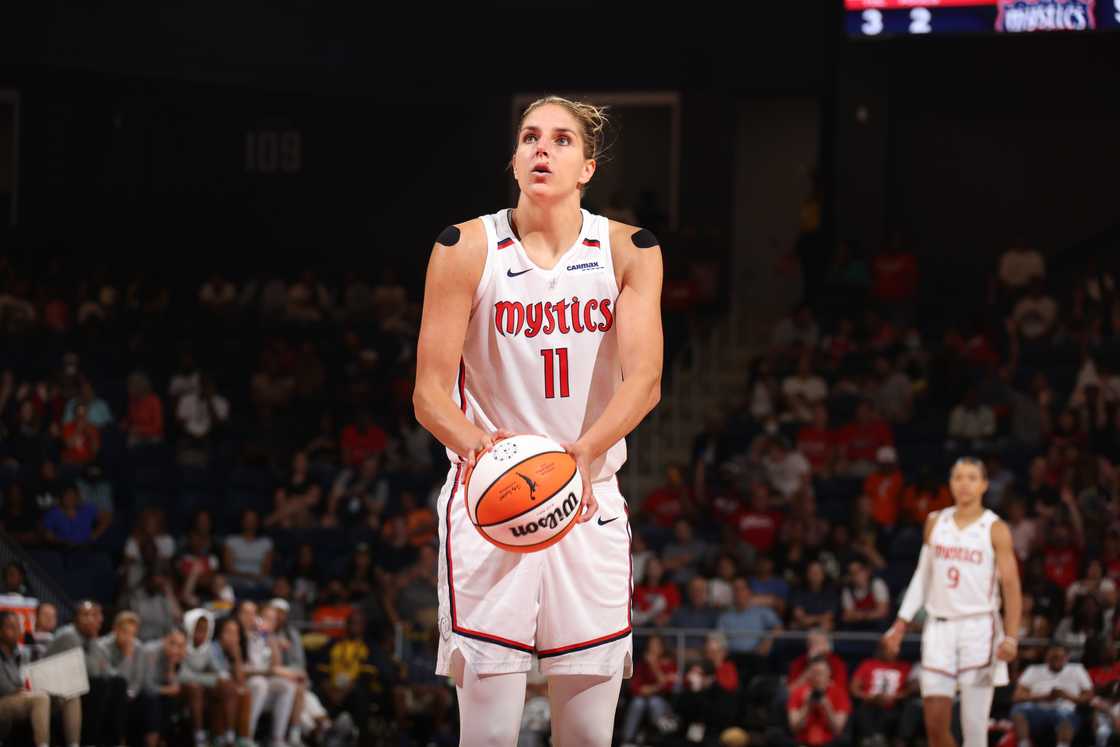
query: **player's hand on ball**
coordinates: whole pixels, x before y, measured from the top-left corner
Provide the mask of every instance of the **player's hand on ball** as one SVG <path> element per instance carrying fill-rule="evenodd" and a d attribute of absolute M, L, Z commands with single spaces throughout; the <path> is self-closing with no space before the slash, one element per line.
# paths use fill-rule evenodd
<path fill-rule="evenodd" d="M 1016 658 L 1018 650 L 1018 644 L 1015 638 L 1005 637 L 1001 642 L 997 650 L 997 658 L 1003 661 L 1012 661 Z"/>
<path fill-rule="evenodd" d="M 590 477 L 590 455 L 585 447 L 579 441 L 571 443 L 562 443 L 563 448 L 574 457 L 582 479 L 583 487 L 582 503 L 583 509 L 577 521 L 581 523 L 587 522 L 593 518 L 598 509 L 598 504 L 593 492 Z"/>
<path fill-rule="evenodd" d="M 462 480 L 462 484 L 466 485 L 477 461 L 482 455 L 497 442 L 503 439 L 516 435 L 508 430 L 500 428 L 492 433 L 485 433 L 481 436 L 467 453 L 464 459 L 464 463 L 466 467 L 463 471 Z"/>

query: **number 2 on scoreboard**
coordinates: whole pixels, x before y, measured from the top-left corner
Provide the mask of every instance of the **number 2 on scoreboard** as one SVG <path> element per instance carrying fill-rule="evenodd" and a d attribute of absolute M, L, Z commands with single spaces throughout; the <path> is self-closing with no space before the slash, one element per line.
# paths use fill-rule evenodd
<path fill-rule="evenodd" d="M 557 376 L 554 362 L 558 362 L 559 393 L 562 398 L 570 397 L 569 388 L 568 348 L 557 348 L 555 349 L 544 349 L 540 351 L 544 361 L 544 383 L 545 399 L 551 399 L 556 397 L 556 389 L 555 385 Z"/>

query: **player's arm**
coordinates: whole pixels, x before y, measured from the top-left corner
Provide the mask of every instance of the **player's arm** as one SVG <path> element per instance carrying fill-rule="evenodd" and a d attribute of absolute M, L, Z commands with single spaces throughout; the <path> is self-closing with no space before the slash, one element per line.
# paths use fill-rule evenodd
<path fill-rule="evenodd" d="M 991 540 L 994 548 L 996 568 L 999 575 L 1004 609 L 1004 627 L 1005 635 L 997 653 L 998 657 L 1006 661 L 1011 661 L 1016 657 L 1018 648 L 1017 634 L 1020 628 L 1022 603 L 1020 582 L 1010 529 L 1004 521 L 997 521 L 991 527 Z"/>
<path fill-rule="evenodd" d="M 416 420 L 439 441 L 472 466 L 475 454 L 488 446 L 489 434 L 468 420 L 451 397 L 458 374 L 475 290 L 483 272 L 487 248 L 485 230 L 479 219 L 445 229 L 434 245 L 427 270 L 421 324 L 417 349 L 416 378 L 413 397 Z"/>
<path fill-rule="evenodd" d="M 923 542 L 916 568 L 899 609 L 897 619 L 883 636 L 884 644 L 890 651 L 898 652 L 902 638 L 909 623 L 923 607 L 932 575 L 932 560 L 929 553 L 929 537 L 937 520 L 938 512 L 931 512 L 927 517 L 923 532 Z"/>
<path fill-rule="evenodd" d="M 599 457 L 611 446 L 631 432 L 659 401 L 663 356 L 663 337 L 660 305 L 663 277 L 662 257 L 660 245 L 647 246 L 649 239 L 642 239 L 643 232 L 632 226 L 611 222 L 611 239 L 616 266 L 621 263 L 620 295 L 616 303 L 615 320 L 623 380 L 601 415 L 576 442 L 585 448 L 590 461 Z"/>
<path fill-rule="evenodd" d="M 614 393 L 601 414 L 574 443 L 564 445 L 575 457 L 583 475 L 583 499 L 587 508 L 580 521 L 590 521 L 597 507 L 590 487 L 590 465 L 613 445 L 632 431 L 659 401 L 663 356 L 663 337 L 660 305 L 663 277 L 661 250 L 651 232 L 611 221 L 612 256 L 620 278 L 620 294 L 616 304 L 615 321 L 623 381 Z"/>

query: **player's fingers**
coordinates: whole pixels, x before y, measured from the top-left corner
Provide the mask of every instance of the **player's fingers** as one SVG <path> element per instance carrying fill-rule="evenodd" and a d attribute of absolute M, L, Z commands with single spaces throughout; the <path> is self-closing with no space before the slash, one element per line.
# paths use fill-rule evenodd
<path fill-rule="evenodd" d="M 585 498 L 584 501 L 585 509 L 579 520 L 581 523 L 589 521 L 593 518 L 598 509 L 597 501 L 589 484 L 585 484 L 584 491 Z"/>

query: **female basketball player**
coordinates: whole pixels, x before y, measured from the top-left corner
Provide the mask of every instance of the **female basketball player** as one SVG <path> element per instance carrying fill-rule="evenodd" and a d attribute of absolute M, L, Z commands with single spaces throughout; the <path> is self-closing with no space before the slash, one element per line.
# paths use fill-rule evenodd
<path fill-rule="evenodd" d="M 659 400 L 662 359 L 661 296 L 662 266 L 660 246 L 650 231 L 610 221 L 581 209 L 581 196 L 595 172 L 605 120 L 600 108 L 551 96 L 533 103 L 522 116 L 510 165 L 521 192 L 516 207 L 446 228 L 435 242 L 428 268 L 418 352 L 414 405 L 418 421 L 446 446 L 452 464 L 440 500 L 440 647 L 436 672 L 453 676 L 459 693 L 461 741 L 464 745 L 515 745 L 531 658 L 535 652 L 549 681 L 553 741 L 558 746 L 609 745 L 621 679 L 631 674 L 629 526 L 615 474 L 625 460 L 625 438 Z M 461 494 L 463 478 L 481 452 L 509 433 L 539 433 L 561 442 L 577 461 L 584 480 L 580 522 L 561 542 L 533 554 L 508 553 L 486 542 L 469 521 Z"/>
<path fill-rule="evenodd" d="M 987 746 L 988 722 L 994 687 L 1008 683 L 1007 662 L 1017 657 L 1017 639 L 1002 632 L 1020 630 L 1021 590 L 1009 527 L 993 512 L 984 508 L 981 499 L 989 484 L 982 461 L 964 456 L 952 468 L 949 486 L 956 505 L 928 515 L 918 565 L 898 612 L 898 618 L 883 637 L 889 651 L 897 652 L 907 625 L 924 605 L 927 615 L 922 637 L 921 687 L 927 736 L 931 747 L 956 745 L 951 732 L 952 701 L 959 687 L 961 698 L 961 721 L 964 747 Z M 1003 600 L 1003 623 L 999 618 L 1000 595 L 995 583 L 998 576 Z"/>

